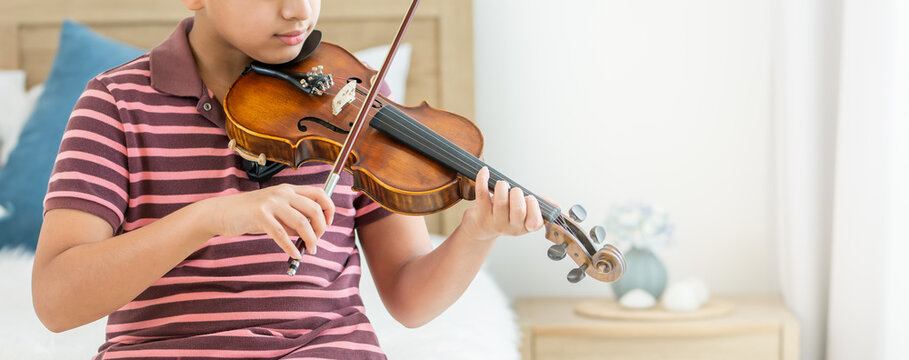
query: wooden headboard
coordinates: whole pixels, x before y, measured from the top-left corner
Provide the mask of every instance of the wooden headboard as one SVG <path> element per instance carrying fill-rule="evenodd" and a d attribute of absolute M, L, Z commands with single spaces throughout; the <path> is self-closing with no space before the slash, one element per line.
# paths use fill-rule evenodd
<path fill-rule="evenodd" d="M 178 0 L 3 0 L 0 4 L 0 69 L 24 69 L 28 86 L 43 82 L 50 68 L 57 48 L 61 21 L 66 18 L 76 20 L 111 38 L 148 50 L 167 38 L 180 20 L 192 15 Z M 434 106 L 474 118 L 472 5 L 470 0 L 423 0 L 403 41 L 412 44 L 411 62 L 404 105 L 415 105 L 424 99 Z M 410 4 L 411 0 L 324 0 L 322 4 L 321 16 L 317 28 L 323 31 L 323 39 L 340 45 L 352 51 L 391 43 L 399 25 Z M 426 217 L 431 232 L 446 233 L 455 227 L 460 218 L 460 214 L 444 213 Z"/>

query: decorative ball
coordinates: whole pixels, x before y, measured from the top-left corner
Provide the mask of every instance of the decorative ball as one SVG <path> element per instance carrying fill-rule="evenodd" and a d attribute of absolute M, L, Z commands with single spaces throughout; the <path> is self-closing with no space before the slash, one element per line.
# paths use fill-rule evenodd
<path fill-rule="evenodd" d="M 691 287 L 697 297 L 700 304 L 702 305 L 709 299 L 710 295 L 709 290 L 704 280 L 700 278 L 691 278 L 684 280 L 684 283 Z"/>
<path fill-rule="evenodd" d="M 633 309 L 644 309 L 652 307 L 656 304 L 656 299 L 648 292 L 641 289 L 633 289 L 620 298 L 619 302 L 622 307 Z"/>
<path fill-rule="evenodd" d="M 702 303 L 699 298 L 698 291 L 695 287 L 685 282 L 677 282 L 670 285 L 662 299 L 663 307 L 670 311 L 681 312 L 690 312 L 698 309 Z"/>

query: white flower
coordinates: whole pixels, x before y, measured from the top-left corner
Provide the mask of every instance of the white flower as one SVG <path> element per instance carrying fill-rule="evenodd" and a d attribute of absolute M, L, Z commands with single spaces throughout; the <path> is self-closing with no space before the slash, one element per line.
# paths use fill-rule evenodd
<path fill-rule="evenodd" d="M 629 227 L 633 227 L 637 225 L 640 221 L 640 214 L 634 211 L 630 211 L 620 215 L 620 223 L 624 226 Z"/>
<path fill-rule="evenodd" d="M 663 207 L 636 202 L 631 202 L 623 204 L 613 205 L 606 220 L 607 232 L 622 241 L 630 244 L 635 247 L 644 247 L 651 248 L 658 245 L 663 246 L 668 245 L 672 240 L 673 227 L 669 220 L 668 212 Z"/>

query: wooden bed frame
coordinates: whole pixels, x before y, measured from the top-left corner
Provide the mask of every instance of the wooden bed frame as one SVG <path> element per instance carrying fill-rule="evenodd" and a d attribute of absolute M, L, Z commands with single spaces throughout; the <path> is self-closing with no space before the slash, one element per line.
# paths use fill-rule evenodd
<path fill-rule="evenodd" d="M 141 48 L 150 49 L 165 39 L 181 19 L 192 15 L 178 0 L 3 0 L 0 4 L 0 69 L 24 69 L 28 86 L 44 82 L 57 49 L 61 21 L 66 18 L 78 21 L 109 37 Z M 457 113 L 472 119 L 474 114 L 472 4 L 470 0 L 424 0 L 421 4 L 403 41 L 412 44 L 411 64 L 407 84 L 407 98 L 403 103 L 412 106 L 424 99 L 434 106 Z M 410 0 L 324 0 L 317 28 L 323 31 L 323 39 L 340 45 L 352 51 L 390 43 L 409 5 Z M 463 202 L 452 209 L 426 217 L 430 232 L 447 234 L 458 225 Z"/>

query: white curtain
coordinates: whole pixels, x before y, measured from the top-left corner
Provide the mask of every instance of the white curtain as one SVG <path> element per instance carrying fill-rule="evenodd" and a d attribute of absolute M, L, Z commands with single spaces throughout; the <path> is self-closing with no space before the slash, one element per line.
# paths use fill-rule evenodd
<path fill-rule="evenodd" d="M 784 300 L 801 320 L 802 359 L 909 359 L 909 209 L 909 5 L 906 0 L 779 0 L 775 55 L 774 111 L 778 246 L 780 278 Z"/>

